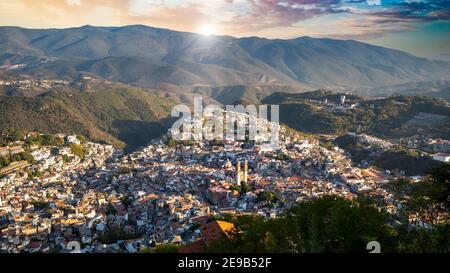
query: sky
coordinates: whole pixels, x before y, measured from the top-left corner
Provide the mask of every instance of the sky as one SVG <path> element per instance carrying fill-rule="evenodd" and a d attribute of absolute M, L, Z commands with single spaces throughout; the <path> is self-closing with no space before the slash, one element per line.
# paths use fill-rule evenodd
<path fill-rule="evenodd" d="M 286 39 L 303 36 L 352 39 L 407 51 L 413 54 L 433 59 L 450 60 L 450 0 L 0 0 L 0 26 L 18 26 L 30 28 L 57 28 L 76 27 L 85 25 L 106 26 L 118 26 L 140 24 L 182 31 L 196 32 L 208 35 L 230 35 L 238 37 L 255 36 Z"/>

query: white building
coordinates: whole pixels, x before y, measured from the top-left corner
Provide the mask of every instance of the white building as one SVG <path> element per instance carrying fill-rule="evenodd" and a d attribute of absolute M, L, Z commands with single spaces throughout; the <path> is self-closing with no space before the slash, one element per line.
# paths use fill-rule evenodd
<path fill-rule="evenodd" d="M 450 162 L 450 154 L 444 153 L 438 153 L 433 155 L 433 159 L 438 161 L 445 162 Z"/>
<path fill-rule="evenodd" d="M 68 138 L 66 139 L 68 143 L 75 144 L 79 144 L 77 145 L 81 144 L 80 140 L 78 139 L 76 135 L 71 135 L 66 137 Z"/>

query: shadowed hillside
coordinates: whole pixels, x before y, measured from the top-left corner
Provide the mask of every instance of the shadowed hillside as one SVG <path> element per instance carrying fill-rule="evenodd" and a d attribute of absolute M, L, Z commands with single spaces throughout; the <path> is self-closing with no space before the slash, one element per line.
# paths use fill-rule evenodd
<path fill-rule="evenodd" d="M 168 124 L 166 119 L 169 115 L 173 103 L 162 95 L 122 85 L 97 85 L 95 91 L 81 92 L 77 90 L 70 92 L 66 91 L 60 92 L 54 91 L 35 97 L 29 98 L 17 96 L 0 96 L 0 130 L 15 129 L 30 131 L 35 130 L 48 133 L 75 133 L 87 136 L 94 140 L 104 141 L 120 147 L 135 148 L 146 143 L 151 139 L 166 131 Z"/>

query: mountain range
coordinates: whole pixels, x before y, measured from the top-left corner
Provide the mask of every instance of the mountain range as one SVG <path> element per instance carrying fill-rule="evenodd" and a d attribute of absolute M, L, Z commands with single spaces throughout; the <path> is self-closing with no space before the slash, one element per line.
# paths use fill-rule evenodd
<path fill-rule="evenodd" d="M 450 63 L 419 58 L 404 52 L 371 45 L 351 40 L 316 39 L 308 37 L 286 40 L 273 40 L 255 37 L 237 38 L 226 36 L 207 36 L 137 25 L 122 27 L 98 27 L 88 26 L 66 29 L 27 29 L 16 27 L 0 27 L 0 82 L 28 80 L 38 82 L 42 79 L 66 79 L 69 85 L 47 88 L 0 85 L 0 132 L 13 129 L 51 133 L 77 133 L 97 141 L 103 141 L 131 151 L 167 130 L 171 121 L 169 117 L 172 106 L 181 102 L 191 104 L 195 95 L 201 95 L 205 103 L 230 104 L 265 103 L 280 104 L 280 120 L 293 128 L 312 133 L 340 133 L 355 129 L 356 124 L 364 123 L 368 132 L 383 135 L 391 135 L 393 129 L 400 126 L 419 112 L 438 107 L 449 117 L 448 107 L 442 106 L 443 102 L 415 99 L 409 108 L 400 109 L 392 99 L 387 99 L 388 107 L 380 106 L 380 113 L 376 113 L 368 106 L 349 113 L 330 113 L 307 102 L 311 98 L 321 100 L 338 96 L 321 91 L 310 93 L 303 92 L 322 88 L 345 92 L 350 100 L 349 92 L 366 96 L 389 96 L 399 92 L 408 95 L 424 94 L 448 99 L 450 87 Z M 437 136 L 448 136 L 448 125 L 432 132 Z M 376 116 L 385 117 L 376 121 Z"/>
<path fill-rule="evenodd" d="M 301 91 L 322 87 L 343 88 L 370 88 L 400 85 L 412 82 L 443 81 L 450 80 L 450 63 L 425 59 L 404 52 L 350 40 L 320 39 L 305 37 L 287 40 L 252 37 L 238 38 L 227 36 L 208 36 L 138 25 L 120 27 L 101 27 L 85 26 L 77 28 L 59 29 L 27 29 L 16 27 L 0 27 L 0 69 L 10 72 L 27 74 L 42 77 L 75 77 L 81 72 L 87 72 L 105 79 L 143 87 L 155 87 L 163 85 L 189 87 L 191 91 L 206 88 L 212 88 L 209 92 L 214 92 L 214 88 L 242 86 L 253 86 L 257 89 L 266 86 Z"/>

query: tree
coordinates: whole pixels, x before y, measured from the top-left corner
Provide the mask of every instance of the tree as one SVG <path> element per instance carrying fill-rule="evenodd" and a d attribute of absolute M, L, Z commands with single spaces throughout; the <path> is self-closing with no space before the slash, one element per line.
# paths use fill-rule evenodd
<path fill-rule="evenodd" d="M 84 160 L 86 151 L 85 152 L 85 148 L 81 145 L 77 144 L 70 144 L 69 147 L 74 155 L 78 156 L 80 159 Z"/>
<path fill-rule="evenodd" d="M 5 157 L 0 157 L 0 168 L 7 166 L 11 163 L 10 159 Z"/>
<path fill-rule="evenodd" d="M 20 141 L 24 139 L 25 137 L 25 133 L 23 131 L 19 130 L 13 130 L 9 135 L 10 141 Z"/>
<path fill-rule="evenodd" d="M 434 168 L 433 168 L 429 174 L 428 181 L 432 186 L 433 190 L 430 194 L 431 199 L 437 202 L 444 202 L 447 206 L 449 205 L 450 189 L 450 164 L 443 164 Z"/>
<path fill-rule="evenodd" d="M 73 160 L 67 155 L 63 155 L 62 157 L 64 162 L 67 163 L 69 163 Z"/>
<path fill-rule="evenodd" d="M 243 216 L 228 219 L 235 223 L 236 229 L 231 232 L 228 239 L 221 240 L 209 247 L 208 251 L 219 252 L 243 253 L 276 252 L 308 253 L 313 252 L 367 252 L 366 247 L 367 243 L 374 240 L 380 242 L 386 252 L 394 251 L 396 244 L 396 235 L 395 230 L 387 225 L 388 219 L 387 213 L 378 209 L 373 203 L 365 199 L 359 199 L 351 201 L 338 197 L 330 196 L 297 204 L 279 218 L 266 220 L 258 216 Z"/>
<path fill-rule="evenodd" d="M 205 251 L 205 252 L 220 253 L 257 253 L 276 252 L 275 242 L 272 238 L 273 236 L 269 231 L 272 221 L 266 221 L 263 217 L 255 215 L 243 215 L 245 216 L 236 217 L 228 216 L 226 220 L 234 222 L 236 228 L 228 232 L 228 236 L 220 239 L 209 245 Z"/>
<path fill-rule="evenodd" d="M 48 207 L 49 205 L 49 203 L 42 201 L 36 201 L 32 202 L 33 207 L 34 205 L 35 210 L 42 210 Z"/>
<path fill-rule="evenodd" d="M 250 191 L 251 191 L 251 189 L 249 185 L 247 184 L 249 183 L 243 182 L 242 181 L 241 187 L 241 191 L 242 193 L 246 193 Z"/>
<path fill-rule="evenodd" d="M 118 212 L 117 211 L 112 204 L 109 203 L 107 206 L 106 213 L 108 215 L 114 215 Z"/>
<path fill-rule="evenodd" d="M 77 139 L 82 143 L 84 143 L 88 140 L 85 139 L 87 138 L 81 135 L 77 135 Z"/>
<path fill-rule="evenodd" d="M 428 209 L 433 205 L 442 205 L 448 208 L 450 207 L 450 203 L 449 199 L 450 193 L 450 164 L 442 164 L 432 169 L 426 177 L 426 178 L 419 182 L 409 186 L 405 194 L 411 197 L 407 205 L 407 210 L 415 211 L 419 211 L 423 210 Z"/>
<path fill-rule="evenodd" d="M 28 152 L 26 151 L 20 154 L 21 158 L 21 160 L 24 160 L 30 162 L 28 163 L 33 163 L 35 161 L 33 156 Z"/>
<path fill-rule="evenodd" d="M 297 204 L 286 215 L 284 219 L 286 227 L 288 227 L 289 234 L 293 234 L 291 238 L 295 246 L 296 252 L 366 252 L 365 246 L 370 241 L 376 240 L 380 242 L 385 249 L 393 249 L 393 240 L 394 230 L 387 225 L 388 217 L 387 213 L 378 209 L 372 202 L 366 199 L 358 199 L 354 201 L 350 201 L 339 197 L 326 197 L 313 201 Z"/>
<path fill-rule="evenodd" d="M 425 229 L 413 229 L 401 235 L 399 242 L 398 249 L 396 249 L 400 252 L 415 253 L 450 253 L 450 225 L 440 225 L 431 230 Z"/>
<path fill-rule="evenodd" d="M 242 192 L 241 191 L 241 187 L 237 185 L 233 185 L 228 188 L 232 191 Z"/>
<path fill-rule="evenodd" d="M 131 196 L 125 196 L 121 198 L 121 201 L 124 207 L 128 209 L 128 208 L 133 202 L 133 200 Z"/>
<path fill-rule="evenodd" d="M 176 147 L 178 143 L 177 142 L 175 139 L 171 138 L 169 138 L 167 142 L 167 146 L 171 148 Z"/>
<path fill-rule="evenodd" d="M 156 246 L 156 247 L 154 251 L 156 253 L 178 253 L 178 251 L 180 248 L 180 246 L 176 244 L 163 244 Z"/>
<path fill-rule="evenodd" d="M 53 135 L 44 135 L 42 138 L 42 145 L 47 146 L 56 146 L 60 147 L 60 146 L 64 145 L 64 139 L 57 137 Z"/>
<path fill-rule="evenodd" d="M 275 159 L 283 161 L 289 160 L 290 159 L 289 155 L 282 153 L 275 155 L 274 158 Z"/>
<path fill-rule="evenodd" d="M 114 228 L 109 229 L 104 235 L 99 238 L 99 241 L 104 244 L 111 244 L 115 243 L 119 240 L 127 240 L 134 239 L 140 237 L 135 234 L 127 231 L 123 228 L 118 227 L 114 227 Z"/>
<path fill-rule="evenodd" d="M 276 194 L 274 192 L 270 191 L 262 191 L 258 193 L 257 197 L 256 202 L 260 203 L 262 202 L 266 202 L 271 203 L 275 201 L 276 199 Z"/>

